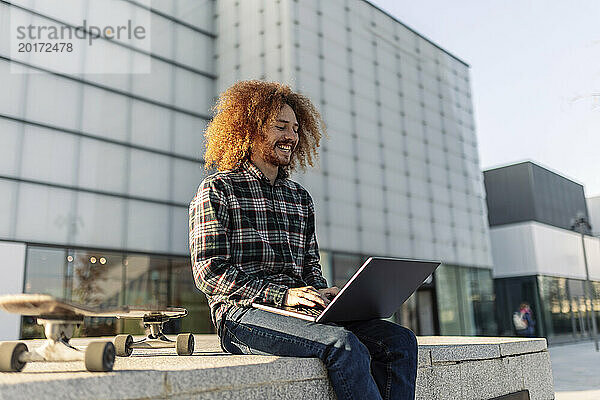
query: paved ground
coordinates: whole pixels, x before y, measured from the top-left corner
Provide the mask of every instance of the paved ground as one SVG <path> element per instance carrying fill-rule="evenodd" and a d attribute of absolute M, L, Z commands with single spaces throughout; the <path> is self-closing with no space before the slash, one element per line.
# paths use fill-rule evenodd
<path fill-rule="evenodd" d="M 582 342 L 573 344 L 554 346 L 549 348 L 551 358 L 554 382 L 554 387 L 556 394 L 556 400 L 600 400 L 600 352 L 596 352 L 594 346 L 594 342 Z"/>

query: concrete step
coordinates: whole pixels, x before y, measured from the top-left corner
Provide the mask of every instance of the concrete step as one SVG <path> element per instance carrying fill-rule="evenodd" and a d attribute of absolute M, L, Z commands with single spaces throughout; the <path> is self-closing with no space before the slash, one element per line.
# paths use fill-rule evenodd
<path fill-rule="evenodd" d="M 174 349 L 136 350 L 130 358 L 117 358 L 113 372 L 107 373 L 91 373 L 86 371 L 83 362 L 49 363 L 45 362 L 29 363 L 21 373 L 0 373 L 0 399 L 40 399 L 49 398 L 72 399 L 263 399 L 336 399 L 321 360 L 270 356 L 234 355 L 222 353 L 216 335 L 195 335 L 196 343 L 194 354 L 190 356 L 177 356 Z M 532 400 L 548 400 L 554 398 L 551 369 L 545 339 L 458 337 L 419 337 L 419 365 L 417 381 L 417 399 L 487 399 L 527 389 Z M 91 339 L 72 339 L 72 345 L 85 346 Z M 25 341 L 29 348 L 41 345 L 44 341 Z"/>

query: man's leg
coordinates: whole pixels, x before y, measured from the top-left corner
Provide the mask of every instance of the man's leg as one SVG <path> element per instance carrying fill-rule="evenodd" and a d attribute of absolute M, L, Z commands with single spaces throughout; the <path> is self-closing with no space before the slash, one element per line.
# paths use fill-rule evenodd
<path fill-rule="evenodd" d="M 415 399 L 415 384 L 417 368 L 417 343 L 415 335 L 411 330 L 391 322 L 382 320 L 369 320 L 342 324 L 348 329 L 353 332 L 368 349 L 372 357 L 371 368 L 372 374 L 378 386 L 383 399 Z"/>
<path fill-rule="evenodd" d="M 352 399 L 382 399 L 378 388 L 370 372 L 370 361 L 369 350 L 354 334 L 343 327 L 335 325 L 319 324 L 256 309 L 235 308 L 226 314 L 221 335 L 221 343 L 224 350 L 236 354 L 254 354 L 302 357 L 315 357 L 321 359 L 325 364 L 334 389 L 339 400 Z"/>

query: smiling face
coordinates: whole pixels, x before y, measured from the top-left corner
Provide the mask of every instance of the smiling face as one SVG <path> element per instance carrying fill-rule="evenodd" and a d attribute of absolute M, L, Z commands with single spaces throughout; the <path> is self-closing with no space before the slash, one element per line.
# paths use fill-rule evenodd
<path fill-rule="evenodd" d="M 262 166 L 272 171 L 274 169 L 276 176 L 278 167 L 282 166 L 286 166 L 290 164 L 292 154 L 298 142 L 298 123 L 294 111 L 288 104 L 284 104 L 281 109 L 274 124 L 270 126 L 265 130 L 264 134 L 254 145 L 251 152 L 251 159 L 262 170 Z M 268 176 L 271 174 L 264 172 Z"/>

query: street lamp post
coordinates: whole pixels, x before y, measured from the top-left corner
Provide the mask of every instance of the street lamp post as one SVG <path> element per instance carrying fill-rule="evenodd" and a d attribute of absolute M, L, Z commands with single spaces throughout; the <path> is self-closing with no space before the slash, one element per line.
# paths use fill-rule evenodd
<path fill-rule="evenodd" d="M 596 351 L 599 352 L 599 347 L 597 334 L 596 317 L 594 311 L 593 301 L 592 294 L 592 288 L 589 273 L 586 250 L 585 245 L 585 239 L 584 237 L 586 230 L 591 230 L 591 227 L 584 215 L 579 214 L 575 220 L 574 218 L 571 228 L 581 234 L 581 240 L 582 244 L 584 261 L 586 276 L 586 297 L 590 299 L 590 306 L 592 325 L 592 329 Z"/>

